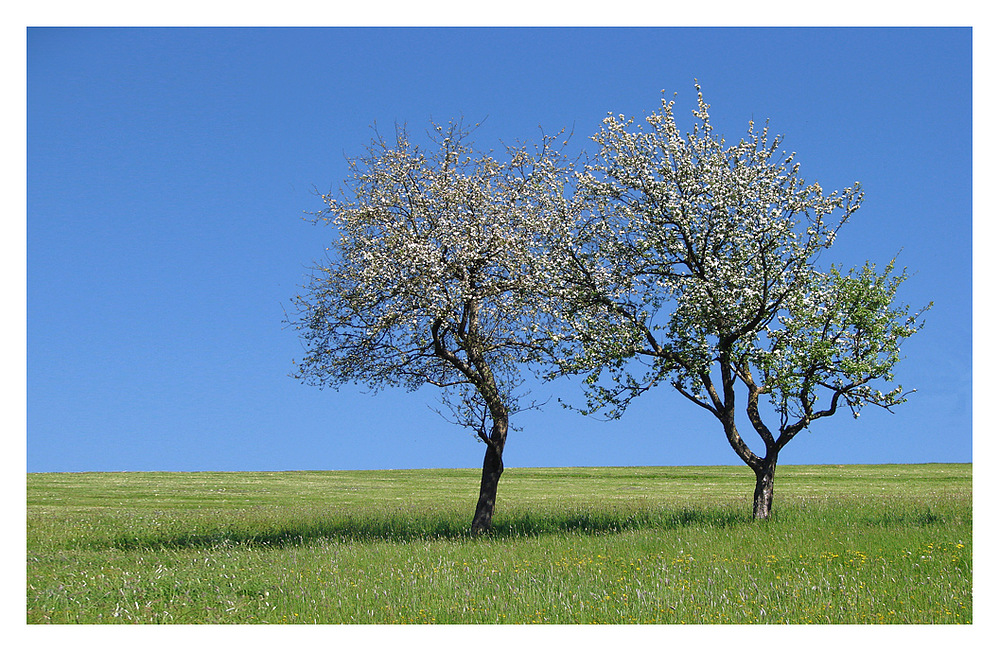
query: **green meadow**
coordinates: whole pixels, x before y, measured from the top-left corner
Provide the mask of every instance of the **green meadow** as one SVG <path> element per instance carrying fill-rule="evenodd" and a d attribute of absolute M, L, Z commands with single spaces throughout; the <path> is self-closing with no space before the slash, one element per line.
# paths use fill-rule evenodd
<path fill-rule="evenodd" d="M 778 467 L 773 519 L 762 524 L 749 521 L 753 476 L 743 467 L 714 467 L 507 469 L 502 477 L 493 533 L 475 538 L 467 534 L 478 490 L 478 470 L 427 470 L 243 473 L 88 473 L 27 475 L 27 623 L 244 623 L 972 623 L 972 466 L 968 464 L 903 465 Z"/>

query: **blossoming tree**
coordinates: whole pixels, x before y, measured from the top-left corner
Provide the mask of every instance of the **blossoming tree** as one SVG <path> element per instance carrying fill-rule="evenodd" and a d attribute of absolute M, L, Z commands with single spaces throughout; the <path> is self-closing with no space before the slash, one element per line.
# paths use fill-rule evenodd
<path fill-rule="evenodd" d="M 570 203 L 564 196 L 565 162 L 550 137 L 531 149 L 521 145 L 506 148 L 503 161 L 470 146 L 470 130 L 454 123 L 432 128 L 430 148 L 417 147 L 402 127 L 389 142 L 376 135 L 366 156 L 350 160 L 352 175 L 342 196 L 324 195 L 327 207 L 315 217 L 335 228 L 339 234 L 326 261 L 317 263 L 305 293 L 294 300 L 298 315 L 291 319 L 307 348 L 296 375 L 309 384 L 337 387 L 352 381 L 376 390 L 395 385 L 412 390 L 424 385 L 441 387 L 443 400 L 457 423 L 472 429 L 486 447 L 478 502 L 472 525 L 473 533 L 491 528 L 511 414 L 530 407 L 517 392 L 527 368 L 542 352 L 547 324 L 553 323 L 541 289 L 552 284 L 550 260 L 544 255 L 553 240 L 564 238 L 572 221 Z"/>
<path fill-rule="evenodd" d="M 579 190 L 593 206 L 590 219 L 581 221 L 564 280 L 570 306 L 567 319 L 577 338 L 565 341 L 563 371 L 586 372 L 587 412 L 602 411 L 616 419 L 635 398 L 661 383 L 669 383 L 676 391 L 717 418 L 731 447 L 756 475 L 752 516 L 765 520 L 771 513 L 774 478 L 779 452 L 809 424 L 847 407 L 856 418 L 864 405 L 890 409 L 906 399 L 901 387 L 890 388 L 901 342 L 921 328 L 907 306 L 894 306 L 895 292 L 906 275 L 892 276 L 892 262 L 880 272 L 871 263 L 858 270 L 820 269 L 817 256 L 832 245 L 839 229 L 860 206 L 864 196 L 859 185 L 826 195 L 818 184 L 806 185 L 792 156 L 777 152 L 780 141 L 750 124 L 747 137 L 731 147 L 714 134 L 700 87 L 693 131 L 682 135 L 667 100 L 641 124 L 610 114 L 594 138 L 601 151 L 579 177 Z M 744 439 L 745 424 L 762 440 L 756 453 Z M 761 411 L 761 399 L 771 402 L 771 414 Z"/>

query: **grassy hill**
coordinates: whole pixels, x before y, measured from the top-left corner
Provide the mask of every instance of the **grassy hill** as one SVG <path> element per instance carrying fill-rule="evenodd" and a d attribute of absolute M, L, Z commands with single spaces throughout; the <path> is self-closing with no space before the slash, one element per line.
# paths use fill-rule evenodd
<path fill-rule="evenodd" d="M 409 622 L 466 623 L 809 623 L 964 623 L 972 620 L 972 466 L 965 464 L 782 467 L 776 480 L 775 516 L 764 524 L 749 522 L 752 475 L 745 467 L 686 467 L 507 469 L 501 482 L 494 534 L 476 539 L 467 535 L 479 483 L 476 469 L 254 473 L 120 473 L 28 474 L 27 479 L 27 621 L 105 623 L 386 623 Z"/>

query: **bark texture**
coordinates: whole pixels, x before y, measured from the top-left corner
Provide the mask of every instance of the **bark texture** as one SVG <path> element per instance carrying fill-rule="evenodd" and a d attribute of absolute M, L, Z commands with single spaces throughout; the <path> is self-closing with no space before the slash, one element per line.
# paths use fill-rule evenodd
<path fill-rule="evenodd" d="M 768 455 L 754 471 L 756 476 L 756 482 L 753 503 L 753 519 L 758 520 L 766 520 L 770 518 L 773 498 L 774 479 L 777 462 L 777 455 Z"/>
<path fill-rule="evenodd" d="M 479 496 L 471 529 L 473 534 L 480 534 L 491 529 L 497 496 L 498 484 L 504 468 L 502 458 L 508 427 L 506 420 L 498 419 L 493 425 L 487 444 L 483 465 Z"/>

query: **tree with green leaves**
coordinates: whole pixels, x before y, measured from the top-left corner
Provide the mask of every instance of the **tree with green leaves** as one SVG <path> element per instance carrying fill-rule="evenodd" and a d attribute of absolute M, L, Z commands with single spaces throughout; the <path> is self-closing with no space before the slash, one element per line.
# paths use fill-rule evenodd
<path fill-rule="evenodd" d="M 565 239 L 573 222 L 572 205 L 564 190 L 567 164 L 550 136 L 531 148 L 521 145 L 505 147 L 501 160 L 470 145 L 470 130 L 457 123 L 432 128 L 429 148 L 418 147 L 402 127 L 387 141 L 376 133 L 367 155 L 350 160 L 351 175 L 342 194 L 322 196 L 327 208 L 313 217 L 338 232 L 326 260 L 316 263 L 304 293 L 293 300 L 298 312 L 288 320 L 299 331 L 306 350 L 296 375 L 306 383 L 334 387 L 353 382 L 378 390 L 391 385 L 413 390 L 428 384 L 442 389 L 442 400 L 456 423 L 472 430 L 485 447 L 480 493 L 472 524 L 474 534 L 491 528 L 511 415 L 534 405 L 517 393 L 526 371 L 544 352 L 553 313 L 547 306 L 544 289 L 552 285 L 554 268 L 547 254 L 553 242 Z"/>
<path fill-rule="evenodd" d="M 907 392 L 892 382 L 901 342 L 920 329 L 919 314 L 895 303 L 895 295 L 906 274 L 893 275 L 894 260 L 880 271 L 869 262 L 860 269 L 820 268 L 818 257 L 834 244 L 838 231 L 859 208 L 864 197 L 859 184 L 827 195 L 817 183 L 805 184 L 793 155 L 778 151 L 781 141 L 750 123 L 746 138 L 729 147 L 713 130 L 700 87 L 693 131 L 681 133 L 667 98 L 643 122 L 609 114 L 594 139 L 601 151 L 577 178 L 577 190 L 591 211 L 579 221 L 573 239 L 564 241 L 559 259 L 566 261 L 562 277 L 563 317 L 571 335 L 560 341 L 560 373 L 586 373 L 587 412 L 620 417 L 631 401 L 664 382 L 718 420 L 731 447 L 756 476 L 752 516 L 764 520 L 771 514 L 774 479 L 779 452 L 813 422 L 846 409 L 856 417 L 865 405 L 890 409 L 906 400 Z M 756 451 L 743 437 L 748 428 L 761 439 Z M 770 404 L 770 413 L 762 409 L 762 399 Z"/>

